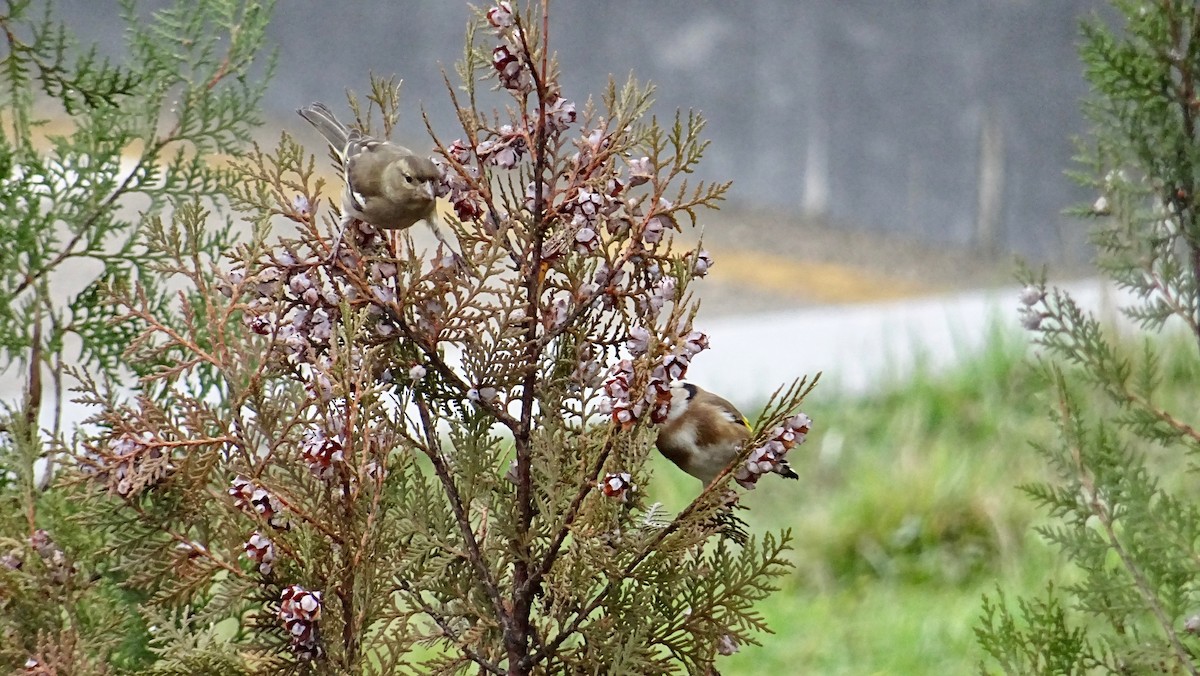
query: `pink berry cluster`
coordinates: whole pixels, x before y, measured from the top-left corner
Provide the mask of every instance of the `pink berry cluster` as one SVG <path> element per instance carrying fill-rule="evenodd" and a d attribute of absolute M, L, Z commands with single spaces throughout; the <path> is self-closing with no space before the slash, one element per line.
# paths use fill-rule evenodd
<path fill-rule="evenodd" d="M 38 529 L 29 537 L 28 545 L 38 554 L 49 573 L 50 579 L 55 584 L 64 584 L 76 573 L 76 568 L 67 558 L 65 553 L 54 541 L 47 530 Z M 17 568 L 21 567 L 18 560 Z"/>
<path fill-rule="evenodd" d="M 284 512 L 282 502 L 263 487 L 257 485 L 246 477 L 238 476 L 232 480 L 228 493 L 234 500 L 235 507 L 244 511 L 252 512 L 260 516 L 272 527 L 279 530 L 285 530 L 290 528 L 290 524 Z"/>
<path fill-rule="evenodd" d="M 507 89 L 520 92 L 528 92 L 533 86 L 527 69 L 520 57 L 521 51 L 519 47 L 515 50 L 507 44 L 501 44 L 494 49 L 492 55 L 492 62 L 501 83 Z M 519 34 L 518 32 L 509 30 L 508 35 Z"/>
<path fill-rule="evenodd" d="M 271 573 L 276 556 L 275 545 L 271 540 L 260 532 L 255 531 L 244 545 L 245 554 L 248 559 L 257 565 L 259 572 L 265 575 Z"/>
<path fill-rule="evenodd" d="M 603 390 L 606 398 L 601 405 L 611 416 L 614 423 L 624 429 L 631 427 L 644 413 L 647 397 L 653 402 L 657 396 L 652 389 L 648 389 L 644 398 L 635 398 L 632 391 L 636 375 L 632 359 L 622 359 L 613 368 L 612 372 L 603 385 Z"/>
<path fill-rule="evenodd" d="M 507 170 L 515 169 L 528 154 L 531 137 L 527 119 L 518 123 L 502 124 L 494 128 L 481 127 L 476 145 L 458 138 L 446 148 L 446 159 L 435 158 L 442 174 L 438 186 L 438 195 L 448 199 L 460 220 L 472 220 L 485 215 L 491 220 L 505 216 L 489 211 L 480 192 L 479 183 L 483 178 L 481 166 L 488 165 Z M 528 48 L 510 3 L 501 2 L 487 10 L 487 19 L 500 42 L 492 51 L 492 67 L 502 87 L 520 97 L 528 95 L 532 90 L 533 83 L 528 67 Z M 575 103 L 557 95 L 544 109 L 545 130 L 551 136 L 563 133 L 576 121 L 577 113 Z"/>
<path fill-rule="evenodd" d="M 1039 331 L 1042 327 L 1042 322 L 1051 315 L 1038 307 L 1043 305 L 1047 296 L 1045 288 L 1040 285 L 1029 285 L 1022 290 L 1019 296 L 1021 306 L 1019 312 L 1020 319 L 1023 327 L 1030 331 Z"/>
<path fill-rule="evenodd" d="M 693 357 L 709 347 L 708 336 L 701 331 L 689 330 L 668 343 L 657 348 L 641 398 L 633 395 L 636 377 L 635 360 L 651 355 L 652 333 L 644 327 L 635 326 L 624 344 L 633 358 L 621 359 L 613 368 L 603 387 L 606 399 L 601 402 L 602 409 L 610 413 L 614 423 L 624 428 L 631 427 L 648 409 L 652 423 L 660 424 L 666 421 L 671 405 L 671 383 L 684 377 Z"/>
<path fill-rule="evenodd" d="M 338 250 L 339 262 L 332 265 L 326 256 L 314 255 L 304 258 L 286 248 L 271 252 L 246 267 L 240 266 L 224 274 L 221 289 L 229 296 L 244 298 L 243 321 L 253 332 L 270 338 L 272 355 L 288 366 L 288 375 L 302 383 L 316 401 L 330 403 L 347 394 L 335 388 L 333 347 L 340 345 L 336 332 L 343 327 L 343 307 L 365 311 L 366 325 L 349 345 L 351 366 L 359 369 L 363 356 L 372 344 L 395 340 L 402 333 L 397 314 L 401 288 L 406 295 L 404 313 L 411 313 L 409 329 L 417 339 L 438 342 L 447 311 L 443 278 L 457 268 L 453 256 L 438 256 L 429 261 L 429 268 L 418 276 L 408 277 L 401 261 L 388 254 L 383 238 L 364 243 L 364 255 L 343 246 Z M 353 220 L 347 230 L 360 231 L 364 224 Z"/>
<path fill-rule="evenodd" d="M 20 570 L 24 564 L 23 551 L 19 548 L 15 547 L 6 554 L 0 557 L 0 565 L 8 570 Z"/>
<path fill-rule="evenodd" d="M 465 221 L 476 219 L 484 214 L 485 206 L 482 196 L 476 186 L 482 175 L 480 168 L 471 163 L 472 151 L 471 146 L 460 139 L 454 141 L 447 149 L 447 156 L 457 164 L 457 170 L 440 157 L 432 159 L 442 174 L 436 186 L 437 196 L 447 198 L 459 219 Z"/>
<path fill-rule="evenodd" d="M 705 277 L 712 266 L 714 262 L 709 252 L 703 248 L 694 253 L 692 272 L 694 276 L 700 278 Z"/>
<path fill-rule="evenodd" d="M 347 302 L 354 308 L 366 307 L 374 323 L 370 328 L 378 339 L 394 335 L 397 329 L 382 306 L 396 299 L 399 268 L 396 262 L 380 257 L 365 257 L 343 245 L 335 253 L 341 265 L 327 265 L 328 257 L 317 255 L 303 257 L 287 248 L 274 251 L 255 261 L 249 271 L 240 266 L 225 273 L 221 286 L 223 292 L 231 298 L 236 289 L 247 298 L 243 314 L 243 322 L 252 332 L 273 338 L 274 347 L 295 364 L 315 365 L 326 371 L 331 362 L 326 358 L 336 330 L 342 322 L 342 303 Z M 373 226 L 354 220 L 348 225 L 342 237 L 357 239 L 358 251 L 370 251 L 382 248 L 384 240 Z M 348 279 L 344 270 L 357 270 L 368 286 L 364 288 Z M 316 394 L 329 388 L 313 382 L 310 387 Z"/>
<path fill-rule="evenodd" d="M 492 62 L 502 86 L 509 90 L 517 92 L 529 92 L 532 87 L 532 79 L 527 65 L 523 60 L 526 50 L 525 38 L 518 23 L 518 19 L 510 3 L 502 0 L 486 12 L 487 22 L 494 28 L 502 43 L 492 51 Z"/>
<path fill-rule="evenodd" d="M 302 441 L 300 449 L 302 458 L 310 471 L 319 478 L 327 481 L 333 479 L 345 461 L 342 434 L 330 435 L 322 428 L 313 428 L 306 432 Z"/>
<path fill-rule="evenodd" d="M 804 443 L 812 423 L 811 419 L 804 413 L 797 413 L 772 430 L 771 435 L 765 443 L 753 449 L 742 466 L 738 468 L 734 478 L 742 486 L 751 490 L 755 488 L 757 482 L 764 474 L 773 473 L 796 477 L 786 460 L 786 455 L 794 446 Z"/>
<path fill-rule="evenodd" d="M 314 476 L 326 482 L 334 483 L 353 493 L 361 489 L 360 476 L 355 466 L 349 463 L 347 456 L 353 442 L 356 453 L 362 451 L 368 454 L 366 461 L 361 468 L 362 476 L 368 483 L 382 481 L 386 474 L 386 468 L 381 461 L 399 443 L 395 433 L 387 424 L 381 425 L 368 421 L 351 443 L 347 430 L 347 407 L 344 399 L 336 399 L 330 402 L 325 412 L 324 420 L 308 428 L 303 434 L 298 449 L 300 459 Z M 492 399 L 496 397 L 494 388 L 480 388 L 480 392 Z M 418 365 L 409 371 L 409 376 L 413 381 L 420 380 L 413 375 L 417 369 L 424 369 Z"/>
<path fill-rule="evenodd" d="M 292 647 L 299 655 L 311 659 L 318 657 L 323 653 L 319 643 L 318 623 L 321 616 L 322 604 L 320 591 L 310 591 L 296 583 L 285 588 L 281 594 L 278 616 L 290 638 Z"/>
<path fill-rule="evenodd" d="M 676 301 L 679 285 L 676 277 L 665 271 L 672 264 L 644 250 L 629 258 L 627 265 L 615 268 L 606 260 L 601 260 L 588 281 L 581 285 L 575 295 L 579 298 L 590 298 L 598 295 L 601 306 L 606 309 L 612 309 L 630 302 L 637 314 L 648 320 L 660 316 L 667 306 Z M 691 274 L 695 277 L 704 276 L 713 262 L 707 251 L 702 250 L 691 254 Z"/>
<path fill-rule="evenodd" d="M 495 137 L 480 142 L 475 151 L 478 157 L 489 164 L 505 169 L 513 169 L 527 152 L 527 146 L 526 135 L 523 130 L 514 130 L 512 125 L 505 124 L 500 126 Z"/>
<path fill-rule="evenodd" d="M 601 490 L 606 497 L 619 500 L 622 502 L 628 501 L 630 494 L 636 490 L 636 485 L 632 482 L 631 475 L 627 472 L 619 473 L 607 473 L 604 477 L 602 481 L 598 482 L 598 489 Z"/>
<path fill-rule="evenodd" d="M 230 295 L 234 285 L 242 285 L 252 297 L 243 316 L 245 324 L 256 334 L 271 336 L 297 361 L 310 362 L 325 351 L 340 316 L 340 304 L 344 295 L 314 261 L 304 261 L 291 251 L 283 250 L 260 261 L 260 268 L 248 278 L 244 270 L 235 269 L 227 273 L 229 284 L 223 288 Z"/>

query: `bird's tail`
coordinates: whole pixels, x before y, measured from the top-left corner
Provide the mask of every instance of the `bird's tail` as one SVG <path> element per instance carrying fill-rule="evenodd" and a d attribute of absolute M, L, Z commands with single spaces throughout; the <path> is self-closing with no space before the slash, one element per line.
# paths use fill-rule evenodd
<path fill-rule="evenodd" d="M 776 471 L 782 476 L 786 478 L 793 479 L 799 479 L 799 477 L 790 466 L 785 461 Z"/>
<path fill-rule="evenodd" d="M 320 102 L 315 102 L 296 111 L 320 132 L 339 154 L 343 153 L 348 141 L 350 131 L 344 124 L 340 122 L 326 105 Z"/>

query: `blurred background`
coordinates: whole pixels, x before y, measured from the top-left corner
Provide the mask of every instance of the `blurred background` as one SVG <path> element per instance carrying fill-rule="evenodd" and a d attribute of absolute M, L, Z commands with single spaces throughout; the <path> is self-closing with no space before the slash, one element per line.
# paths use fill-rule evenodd
<path fill-rule="evenodd" d="M 913 240 L 928 246 L 1004 257 L 1013 252 L 1041 261 L 1083 261 L 1087 253 L 1079 226 L 1059 215 L 1064 206 L 1083 197 L 1063 174 L 1072 157 L 1071 137 L 1084 131 L 1078 105 L 1085 90 L 1074 48 L 1080 16 L 1101 6 L 1099 0 L 911 0 L 875 3 L 865 0 L 754 0 L 733 4 L 712 0 L 569 0 L 553 3 L 553 47 L 561 61 L 565 96 L 582 104 L 588 95 L 601 92 L 611 73 L 621 82 L 631 73 L 658 86 L 656 113 L 670 117 L 677 108 L 702 110 L 712 144 L 699 176 L 709 180 L 734 180 L 729 209 L 814 218 L 839 229 Z M 331 3 L 318 0 L 279 1 L 271 31 L 280 56 L 266 107 L 280 125 L 299 132 L 305 129 L 294 108 L 315 99 L 340 104 L 346 89 L 366 90 L 369 72 L 402 77 L 409 114 L 400 132 L 408 139 L 423 135 L 417 106 L 429 111 L 439 132 L 452 136 L 456 130 L 441 76 L 462 54 L 466 1 L 382 0 Z M 121 23 L 114 1 L 62 0 L 59 4 L 72 27 L 119 54 Z M 139 3 L 146 13 L 154 10 L 154 0 Z"/>
<path fill-rule="evenodd" d="M 1068 179 L 1075 137 L 1087 133 L 1079 107 L 1086 90 L 1075 48 L 1081 17 L 1105 9 L 1101 0 L 745 0 L 735 3 L 706 0 L 563 0 L 552 3 L 552 47 L 560 59 L 565 96 L 579 104 L 630 73 L 656 84 L 659 119 L 683 108 L 703 111 L 711 144 L 698 178 L 734 182 L 725 207 L 701 220 L 704 245 L 717 261 L 709 278 L 697 285 L 704 304 L 697 325 L 711 336 L 713 350 L 699 357 L 688 376 L 753 413 L 777 385 L 803 374 L 825 373 L 807 411 L 817 421 L 809 443 L 796 451 L 800 485 L 768 481 L 748 499 L 751 530 L 793 528 L 796 571 L 761 608 L 778 635 L 722 663 L 722 673 L 969 673 L 981 656 L 971 634 L 981 595 L 1000 587 L 1020 593 L 1038 589 L 1060 563 L 1031 529 L 1036 510 L 1014 487 L 1046 472 L 1028 444 L 1051 437 L 1038 375 L 1027 365 L 1028 344 L 1018 328 L 1013 272 L 1016 256 L 1071 279 L 1084 304 L 1103 305 L 1109 292 L 1087 275 L 1087 224 L 1061 215 L 1064 208 L 1095 199 Z M 342 108 L 346 89 L 366 91 L 370 72 L 404 78 L 405 115 L 398 139 L 415 146 L 423 142 L 422 107 L 445 141 L 458 136 L 440 69 L 454 80 L 469 11 L 461 0 L 279 1 L 271 31 L 279 57 L 266 105 L 271 125 L 264 139 L 285 128 L 320 154 L 320 140 L 293 111 L 314 99 Z M 79 35 L 120 56 L 122 23 L 113 0 L 57 0 L 62 14 Z M 689 501 L 699 486 L 661 461 L 651 493 L 675 509 Z"/>

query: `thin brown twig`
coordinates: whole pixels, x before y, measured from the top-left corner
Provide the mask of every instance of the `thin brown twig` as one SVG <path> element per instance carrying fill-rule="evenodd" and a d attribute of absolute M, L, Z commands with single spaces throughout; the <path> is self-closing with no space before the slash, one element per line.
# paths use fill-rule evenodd
<path fill-rule="evenodd" d="M 398 586 L 409 594 L 421 609 L 455 645 L 466 657 L 489 673 L 501 675 L 505 673 L 500 667 L 490 661 L 461 640 L 460 635 L 449 624 L 446 618 L 431 606 L 420 596 L 420 592 L 416 590 L 405 580 L 400 580 Z"/>
<path fill-rule="evenodd" d="M 586 497 L 594 490 L 599 474 L 613 449 L 618 427 L 613 426 L 606 437 L 605 442 L 593 465 L 564 514 L 561 524 L 543 558 L 541 564 L 530 578 L 528 584 L 532 593 L 536 593 L 538 586 L 552 568 L 578 514 Z"/>
<path fill-rule="evenodd" d="M 498 621 L 505 632 L 509 631 L 511 619 L 501 598 L 498 586 L 491 573 L 484 558 L 469 519 L 462 497 L 457 488 L 450 470 L 441 454 L 440 445 L 436 437 L 436 428 L 429 408 L 423 397 L 418 394 L 414 398 L 427 439 L 425 451 L 443 487 L 467 548 L 466 557 L 475 570 L 480 584 L 489 598 Z"/>
<path fill-rule="evenodd" d="M 504 635 L 509 658 L 509 674 L 527 674 L 532 666 L 529 650 L 533 588 L 531 583 L 529 535 L 534 513 L 532 489 L 532 420 L 538 377 L 537 369 L 529 368 L 522 380 L 520 420 L 515 431 L 517 533 L 512 542 L 513 554 L 513 626 Z M 535 86 L 537 101 L 537 118 L 534 130 L 534 169 L 533 173 L 534 195 L 532 211 L 533 223 L 530 255 L 524 267 L 526 304 L 526 364 L 536 364 L 540 353 L 537 337 L 537 328 L 541 322 L 542 252 L 547 230 L 545 188 L 543 178 L 547 168 L 546 106 L 548 94 L 532 55 L 520 14 L 515 13 L 514 20 L 521 43 L 521 53 Z M 542 0 L 543 26 L 548 20 L 548 1 Z"/>

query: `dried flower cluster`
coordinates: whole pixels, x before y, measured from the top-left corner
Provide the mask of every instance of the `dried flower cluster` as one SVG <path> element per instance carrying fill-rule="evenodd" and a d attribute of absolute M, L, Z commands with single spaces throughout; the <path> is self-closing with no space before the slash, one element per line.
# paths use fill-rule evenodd
<path fill-rule="evenodd" d="M 528 92 L 532 85 L 527 69 L 509 45 L 503 43 L 494 49 L 492 55 L 492 63 L 503 86 L 507 89 L 520 92 Z M 522 35 L 517 31 L 510 30 L 510 26 L 499 29 L 512 42 L 517 42 Z M 521 49 L 517 47 L 517 54 Z"/>
<path fill-rule="evenodd" d="M 1028 285 L 1019 293 L 1021 323 L 1026 330 L 1037 331 L 1041 328 L 1042 321 L 1048 316 L 1045 312 L 1037 307 L 1046 299 L 1046 291 L 1043 285 Z"/>
<path fill-rule="evenodd" d="M 737 653 L 740 649 L 740 645 L 736 639 L 730 635 L 726 634 L 721 636 L 718 642 L 717 649 L 719 654 L 727 656 Z"/>
<path fill-rule="evenodd" d="M 88 474 L 92 482 L 110 492 L 123 498 L 133 498 L 165 480 L 175 469 L 170 453 L 170 444 L 164 442 L 149 430 L 136 433 L 122 432 L 102 440 L 85 444 L 84 452 L 78 456 L 82 469 Z"/>
<path fill-rule="evenodd" d="M 642 326 L 634 326 L 624 344 L 632 358 L 619 361 L 604 384 L 606 399 L 601 402 L 601 410 L 610 414 L 614 423 L 626 429 L 633 425 L 649 410 L 652 423 L 659 424 L 666 421 L 671 405 L 670 383 L 684 378 L 692 359 L 709 346 L 708 336 L 702 332 L 691 330 L 666 342 L 659 351 L 660 355 L 649 372 L 647 381 L 640 397 L 633 395 L 636 376 L 633 359 L 641 358 L 650 353 L 653 339 L 650 331 Z"/>
<path fill-rule="evenodd" d="M 20 570 L 24 564 L 24 560 L 22 550 L 18 548 L 14 548 L 7 553 L 0 557 L 0 565 L 9 570 Z"/>
<path fill-rule="evenodd" d="M 37 529 L 29 538 L 28 544 L 38 555 L 48 571 L 50 580 L 54 583 L 60 585 L 64 584 L 77 572 L 74 564 L 69 561 L 65 553 L 54 541 L 49 532 L 43 529 Z M 15 559 L 16 567 L 20 568 L 20 560 Z"/>
<path fill-rule="evenodd" d="M 623 502 L 628 502 L 630 493 L 636 490 L 636 486 L 632 481 L 631 475 L 627 472 L 620 473 L 610 473 L 606 474 L 603 480 L 599 483 L 599 487 L 606 497 L 617 499 Z"/>
<path fill-rule="evenodd" d="M 276 556 L 274 543 L 267 537 L 256 531 L 247 541 L 244 546 L 246 557 L 257 565 L 259 572 L 265 575 L 271 573 Z"/>
<path fill-rule="evenodd" d="M 322 479 L 329 480 L 334 478 L 337 471 L 344 463 L 344 445 L 340 435 L 330 436 L 320 427 L 306 432 L 301 446 L 301 456 L 312 473 Z"/>

